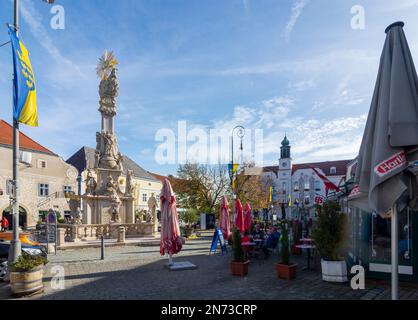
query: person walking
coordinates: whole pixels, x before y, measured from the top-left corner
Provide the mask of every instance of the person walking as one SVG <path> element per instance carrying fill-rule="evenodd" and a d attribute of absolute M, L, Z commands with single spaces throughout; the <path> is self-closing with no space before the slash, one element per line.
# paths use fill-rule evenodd
<path fill-rule="evenodd" d="M 3 217 L 1 221 L 1 231 L 4 232 L 8 230 L 9 228 L 9 222 L 7 218 L 5 217 Z"/>

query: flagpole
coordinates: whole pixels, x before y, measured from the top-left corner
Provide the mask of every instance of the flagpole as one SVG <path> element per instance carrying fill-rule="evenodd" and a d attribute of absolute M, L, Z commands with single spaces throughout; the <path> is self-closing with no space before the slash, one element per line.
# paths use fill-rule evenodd
<path fill-rule="evenodd" d="M 21 254 L 21 244 L 19 236 L 19 213 L 18 190 L 18 174 L 19 152 L 19 124 L 13 113 L 13 240 L 12 238 L 9 254 L 9 262 L 16 262 L 18 258 Z M 18 0 L 14 0 L 14 27 L 17 35 L 18 35 L 19 19 L 19 5 Z"/>
<path fill-rule="evenodd" d="M 396 202 L 392 208 L 391 234 L 392 238 L 391 245 L 392 246 L 391 251 L 391 266 L 392 264 L 391 286 L 392 300 L 399 300 L 399 277 L 398 273 L 399 265 L 399 249 L 398 226 L 398 214 L 397 205 Z"/>

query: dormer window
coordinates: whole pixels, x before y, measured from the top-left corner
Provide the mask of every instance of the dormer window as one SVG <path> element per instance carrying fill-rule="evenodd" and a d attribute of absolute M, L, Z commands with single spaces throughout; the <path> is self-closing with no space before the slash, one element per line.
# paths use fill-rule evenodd
<path fill-rule="evenodd" d="M 335 167 L 331 167 L 330 170 L 330 174 L 332 175 L 336 175 L 337 171 L 337 168 Z"/>

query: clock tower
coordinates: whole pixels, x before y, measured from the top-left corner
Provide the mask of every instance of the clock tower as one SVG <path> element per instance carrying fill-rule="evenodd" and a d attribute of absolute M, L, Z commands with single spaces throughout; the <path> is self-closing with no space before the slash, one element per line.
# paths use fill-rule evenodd
<path fill-rule="evenodd" d="M 279 198 L 282 206 L 283 203 L 286 210 L 286 214 L 287 218 L 291 218 L 291 208 L 288 208 L 289 196 L 292 192 L 291 187 L 292 189 L 292 175 L 291 148 L 290 143 L 286 135 L 281 143 L 281 155 L 279 160 L 279 164 L 278 179 L 279 185 L 277 186 L 279 191 L 279 195 L 278 200 Z"/>

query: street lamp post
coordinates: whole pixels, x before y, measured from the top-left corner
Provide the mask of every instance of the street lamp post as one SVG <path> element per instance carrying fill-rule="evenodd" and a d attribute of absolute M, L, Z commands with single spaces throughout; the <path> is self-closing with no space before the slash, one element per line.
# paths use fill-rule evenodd
<path fill-rule="evenodd" d="M 19 207 L 18 190 L 19 186 L 18 181 L 18 174 L 19 152 L 19 121 L 13 117 L 13 194 L 12 198 L 13 206 L 13 236 L 10 247 L 9 251 L 9 255 L 8 262 L 16 262 L 18 258 L 21 254 L 21 244 L 19 236 Z M 18 35 L 19 29 L 19 0 L 14 0 L 14 28 L 16 32 L 16 35 Z M 54 3 L 54 0 L 42 0 L 47 3 L 50 4 Z"/>
<path fill-rule="evenodd" d="M 245 129 L 243 126 L 239 125 L 232 130 L 231 139 L 231 167 L 232 165 L 231 179 L 233 182 L 234 168 L 234 135 L 236 132 L 237 137 L 240 138 L 240 149 L 242 154 L 243 148 L 243 139 L 245 135 Z M 233 198 L 235 198 L 234 188 L 232 188 Z"/>
<path fill-rule="evenodd" d="M 234 134 L 236 133 L 237 137 L 240 138 L 240 149 L 242 154 L 243 148 L 243 138 L 245 135 L 245 129 L 243 126 L 239 125 L 235 127 L 234 127 L 231 134 L 231 161 L 230 176 L 231 182 L 232 196 L 235 201 L 236 197 L 234 189 L 234 160 Z M 233 212 L 232 217 L 236 216 L 235 215 L 235 205 L 233 205 Z"/>

